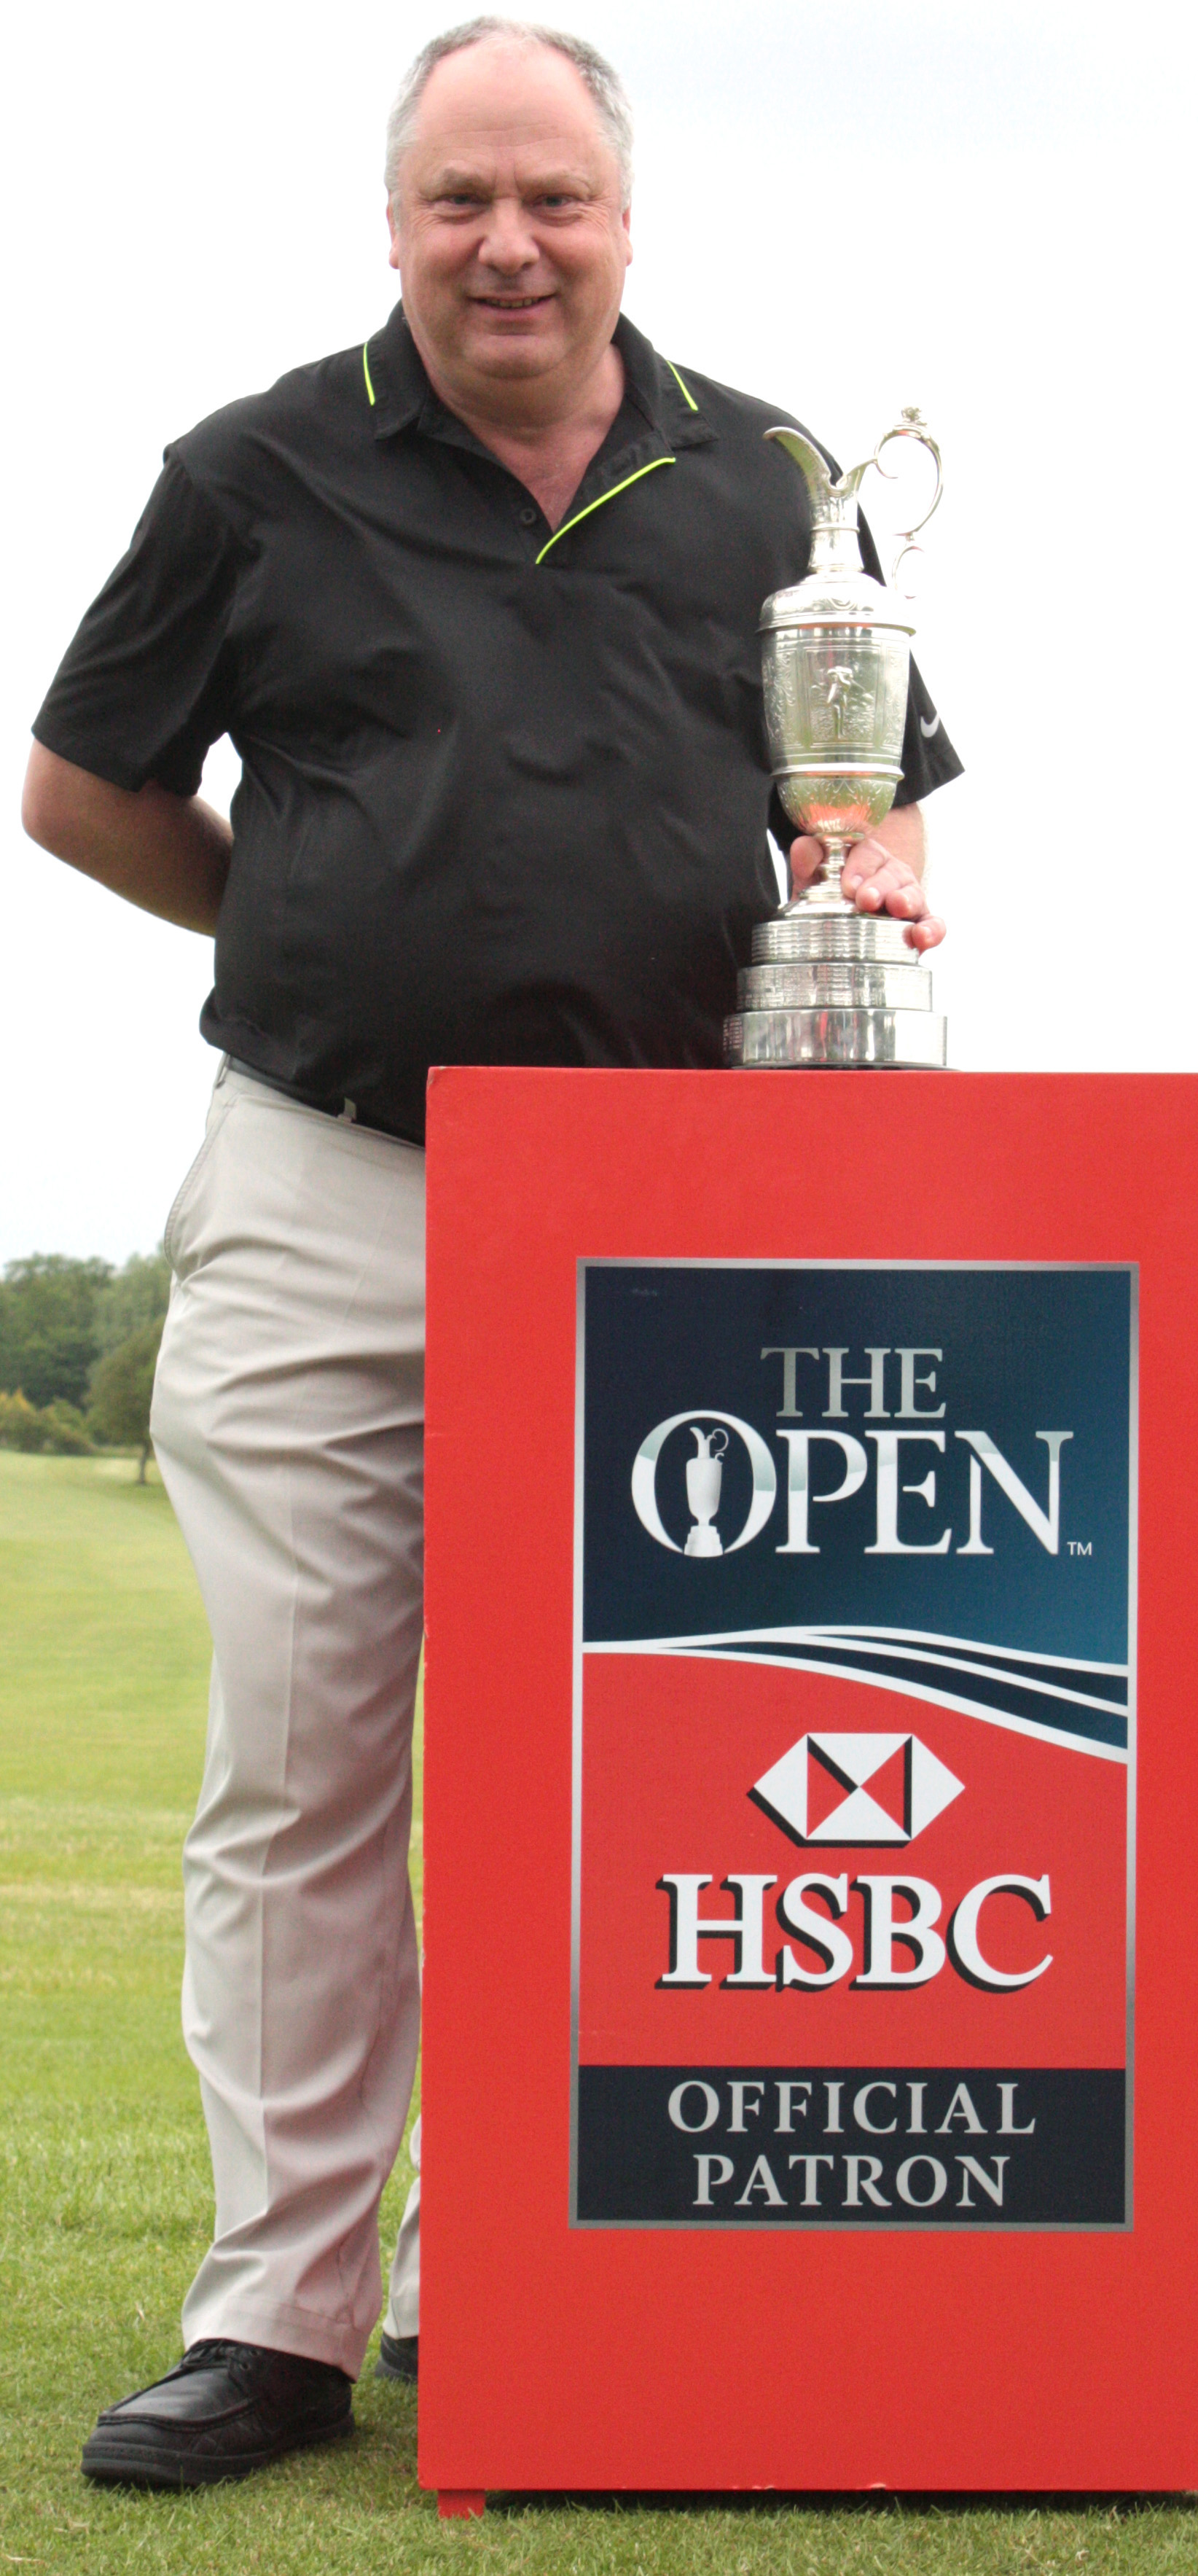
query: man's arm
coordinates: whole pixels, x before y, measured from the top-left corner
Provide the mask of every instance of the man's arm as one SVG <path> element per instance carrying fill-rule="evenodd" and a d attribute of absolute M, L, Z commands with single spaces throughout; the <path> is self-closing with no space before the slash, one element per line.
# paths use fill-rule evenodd
<path fill-rule="evenodd" d="M 917 803 L 893 808 L 869 838 L 852 845 L 842 876 L 843 893 L 864 913 L 875 915 L 884 909 L 907 923 L 907 943 L 919 952 L 934 947 L 945 937 L 945 923 L 930 911 L 921 880 L 926 860 L 926 839 L 922 810 Z M 794 841 L 789 852 L 793 889 L 797 896 L 811 880 L 824 857 L 823 843 L 805 834 Z"/>
<path fill-rule="evenodd" d="M 133 904 L 179 926 L 213 935 L 230 862 L 232 835 L 229 824 L 197 797 L 184 798 L 152 782 L 131 793 L 65 760 L 35 741 L 27 770 L 21 817 L 27 834 L 55 856 L 103 884 Z"/>

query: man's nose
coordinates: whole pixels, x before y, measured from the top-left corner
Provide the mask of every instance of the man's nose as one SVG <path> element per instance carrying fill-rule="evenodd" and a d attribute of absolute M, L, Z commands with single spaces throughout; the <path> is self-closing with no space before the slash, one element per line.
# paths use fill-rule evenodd
<path fill-rule="evenodd" d="M 485 264 L 505 274 L 514 274 L 536 262 L 540 254 L 530 218 L 518 200 L 510 198 L 496 198 L 489 208 L 477 254 Z"/>

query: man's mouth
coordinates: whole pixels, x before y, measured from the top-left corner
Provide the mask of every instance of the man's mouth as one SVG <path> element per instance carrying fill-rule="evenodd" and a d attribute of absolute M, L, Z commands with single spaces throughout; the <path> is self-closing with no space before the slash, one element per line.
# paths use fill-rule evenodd
<path fill-rule="evenodd" d="M 490 309 L 513 312 L 530 310 L 551 300 L 548 294 L 518 296 L 483 295 L 475 296 L 472 300 Z"/>

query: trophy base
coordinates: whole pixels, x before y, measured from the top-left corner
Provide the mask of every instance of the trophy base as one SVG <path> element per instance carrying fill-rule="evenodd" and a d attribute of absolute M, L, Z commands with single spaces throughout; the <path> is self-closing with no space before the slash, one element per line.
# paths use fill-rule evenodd
<path fill-rule="evenodd" d="M 743 1013 L 781 1010 L 874 1009 L 889 1012 L 930 1013 L 932 1005 L 932 980 L 929 971 L 913 962 L 905 965 L 870 963 L 851 964 L 835 960 L 805 963 L 757 964 L 741 970 L 738 977 L 738 1008 Z"/>
<path fill-rule="evenodd" d="M 917 955 L 907 943 L 904 923 L 890 915 L 868 916 L 845 904 L 832 911 L 802 904 L 755 925 L 752 938 L 752 964 L 821 963 L 887 964 L 911 968 Z"/>
<path fill-rule="evenodd" d="M 727 1018 L 724 1035 L 725 1063 L 732 1068 L 792 1067 L 944 1069 L 947 1062 L 946 1024 L 943 1016 L 928 1011 L 833 1008 L 814 1008 L 747 1010 Z"/>
<path fill-rule="evenodd" d="M 683 1551 L 686 1556 L 709 1558 L 723 1555 L 723 1547 L 718 1531 L 709 1524 L 699 1524 L 692 1527 L 687 1536 Z"/>
<path fill-rule="evenodd" d="M 932 1010 L 932 977 L 906 942 L 904 923 L 890 916 L 868 917 L 845 905 L 833 910 L 801 903 L 754 928 L 751 966 L 738 974 L 738 1011 L 724 1023 L 725 1064 L 747 1068 L 790 1067 L 943 1069 L 947 1061 L 946 1022 Z"/>

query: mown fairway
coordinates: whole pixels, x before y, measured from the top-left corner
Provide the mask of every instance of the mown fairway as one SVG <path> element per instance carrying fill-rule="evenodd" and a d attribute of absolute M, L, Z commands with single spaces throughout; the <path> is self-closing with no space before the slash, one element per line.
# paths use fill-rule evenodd
<path fill-rule="evenodd" d="M 178 2356 L 178 2306 L 210 2224 L 209 2174 L 196 2090 L 177 2029 L 180 1958 L 179 1848 L 201 1768 L 208 1638 L 188 1563 L 161 1486 L 136 1487 L 132 1462 L 0 1455 L 0 1951 L 3 2195 L 0 2211 L 0 2564 L 89 2572 L 176 2570 L 203 2576 L 375 2575 L 446 2567 L 711 2576 L 786 2570 L 789 2576 L 1021 2576 L 1198 2570 L 1198 2514 L 1178 2505 L 1066 2510 L 869 2503 L 816 2509 L 751 2499 L 740 2505 L 496 2501 L 481 2524 L 442 2524 L 415 2484 L 415 2401 L 365 2375 L 357 2399 L 357 2441 L 299 2458 L 245 2484 L 177 2498 L 92 2491 L 79 2478 L 78 2450 L 99 2406 L 150 2380 Z M 408 2177 L 405 2166 L 386 2195 L 383 2234 L 393 2234 Z M 812 2378 L 795 2405 L 819 2404 L 815 2344 Z"/>

